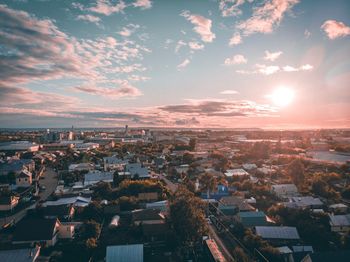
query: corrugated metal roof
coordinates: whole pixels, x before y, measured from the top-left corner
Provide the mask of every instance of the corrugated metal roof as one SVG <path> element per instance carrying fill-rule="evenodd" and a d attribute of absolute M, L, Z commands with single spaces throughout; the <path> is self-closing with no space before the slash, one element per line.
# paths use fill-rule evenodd
<path fill-rule="evenodd" d="M 132 245 L 128 245 L 112 246 L 107 246 L 106 258 L 106 262 L 143 262 L 143 244 L 136 244 Z"/>
<path fill-rule="evenodd" d="M 281 226 L 282 227 L 276 226 L 258 226 L 256 227 L 255 227 L 257 235 L 260 235 L 262 238 L 267 239 L 288 239 L 293 240 L 300 239 L 297 229 L 295 227 L 291 227 Z"/>

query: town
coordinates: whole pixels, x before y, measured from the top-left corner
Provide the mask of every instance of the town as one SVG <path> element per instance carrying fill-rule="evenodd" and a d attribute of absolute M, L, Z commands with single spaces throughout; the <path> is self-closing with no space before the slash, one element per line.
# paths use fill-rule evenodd
<path fill-rule="evenodd" d="M 350 130 L 330 130 L 273 131 L 258 129 L 207 130 L 203 129 L 145 129 L 124 127 L 126 128 L 86 129 L 62 129 L 2 130 L 0 134 L 0 247 L 0 261 L 221 261 L 283 261 L 287 262 L 326 261 L 348 261 L 350 256 Z"/>

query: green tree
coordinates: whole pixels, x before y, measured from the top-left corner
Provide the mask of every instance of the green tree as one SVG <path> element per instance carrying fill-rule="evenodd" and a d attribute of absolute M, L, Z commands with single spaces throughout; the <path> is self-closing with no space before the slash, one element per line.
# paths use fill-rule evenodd
<path fill-rule="evenodd" d="M 182 186 L 180 186 L 170 201 L 170 216 L 171 222 L 175 231 L 180 242 L 184 246 L 192 246 L 196 242 L 201 240 L 202 236 L 206 234 L 208 230 L 206 220 L 205 221 L 204 205 L 202 201 L 192 193 Z"/>
<path fill-rule="evenodd" d="M 200 177 L 200 182 L 202 189 L 202 190 L 206 190 L 207 194 L 207 198 L 209 199 L 210 197 L 210 192 L 215 190 L 217 187 L 217 183 L 216 178 L 212 175 L 208 173 L 206 173 Z"/>
<path fill-rule="evenodd" d="M 292 180 L 296 185 L 301 185 L 304 181 L 305 177 L 304 170 L 304 165 L 301 161 L 300 159 L 295 159 L 289 164 L 287 170 L 288 174 Z"/>

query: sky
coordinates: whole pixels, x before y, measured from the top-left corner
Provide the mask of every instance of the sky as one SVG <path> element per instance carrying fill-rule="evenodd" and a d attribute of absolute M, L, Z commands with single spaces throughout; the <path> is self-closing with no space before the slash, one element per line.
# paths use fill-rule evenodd
<path fill-rule="evenodd" d="M 46 127 L 121 127 L 127 124 L 132 127 L 225 128 L 251 128 L 256 127 L 270 129 L 328 128 L 350 128 L 350 0 L 260 0 L 97 0 L 87 1 L 43 0 L 15 0 L 0 3 L 0 128 Z"/>

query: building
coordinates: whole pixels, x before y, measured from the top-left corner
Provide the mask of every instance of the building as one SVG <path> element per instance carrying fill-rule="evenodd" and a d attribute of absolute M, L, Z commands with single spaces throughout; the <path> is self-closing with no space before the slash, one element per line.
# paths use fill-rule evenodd
<path fill-rule="evenodd" d="M 43 246 L 49 247 L 50 246 L 54 246 L 58 240 L 58 236 L 60 223 L 58 219 L 31 218 L 25 218 L 16 224 L 16 226 L 13 237 L 13 244 L 23 244 L 34 245 L 39 243 Z"/>
<path fill-rule="evenodd" d="M 47 201 L 42 204 L 44 206 L 42 207 L 51 206 L 70 205 L 72 205 L 76 207 L 84 207 L 89 205 L 91 201 L 91 197 L 89 198 L 82 197 L 80 196 L 76 196 L 78 197 L 61 198 L 57 200 L 53 201 Z"/>
<path fill-rule="evenodd" d="M 310 196 L 304 196 L 302 197 L 294 197 L 290 198 L 290 201 L 288 202 L 283 203 L 283 205 L 289 208 L 303 209 L 307 208 L 312 209 L 319 209 L 323 207 L 323 203 L 319 198 L 315 198 Z"/>
<path fill-rule="evenodd" d="M 22 171 L 23 170 L 28 170 L 29 172 L 33 172 L 35 169 L 35 164 L 34 160 L 28 159 L 12 159 L 8 161 L 8 162 L 0 164 L 0 175 L 7 175 L 10 173 L 14 173 L 12 174 L 19 175 Z"/>
<path fill-rule="evenodd" d="M 319 252 L 311 253 L 307 255 L 300 261 L 303 262 L 327 262 L 331 261 L 342 262 L 348 262 L 350 257 L 350 251 L 348 250 L 336 250 L 338 251 Z"/>
<path fill-rule="evenodd" d="M 143 193 L 139 193 L 138 195 L 138 199 L 142 201 L 154 201 L 158 200 L 158 193 L 156 192 L 145 192 Z"/>
<path fill-rule="evenodd" d="M 293 184 L 279 184 L 277 185 L 272 185 L 271 188 L 272 193 L 277 194 L 275 195 L 281 198 L 285 198 L 294 197 L 299 195 L 297 187 Z"/>
<path fill-rule="evenodd" d="M 260 236 L 263 239 L 275 244 L 279 244 L 298 243 L 300 239 L 300 237 L 296 228 L 297 227 L 279 226 L 256 226 L 255 229 L 256 234 Z"/>
<path fill-rule="evenodd" d="M 10 211 L 14 209 L 18 204 L 19 200 L 19 197 L 15 196 L 0 196 L 0 211 Z"/>
<path fill-rule="evenodd" d="M 237 216 L 239 222 L 243 224 L 246 227 L 265 226 L 268 224 L 265 213 L 261 211 L 256 211 L 258 212 L 252 211 L 254 212 L 249 211 L 247 212 L 239 212 Z"/>
<path fill-rule="evenodd" d="M 140 163 L 130 163 L 132 164 L 127 164 L 125 167 L 125 171 L 130 173 L 130 175 L 134 178 L 135 176 L 141 179 L 148 178 L 150 178 L 149 172 L 147 168 L 142 166 Z"/>
<path fill-rule="evenodd" d="M 119 171 L 123 170 L 125 166 L 128 162 L 129 161 L 125 160 L 119 158 L 115 156 L 110 156 L 112 157 L 105 157 L 103 158 L 104 164 L 104 171 L 119 170 Z"/>
<path fill-rule="evenodd" d="M 32 184 L 32 173 L 27 170 L 24 169 L 16 178 L 16 185 L 19 187 L 30 187 Z"/>
<path fill-rule="evenodd" d="M 249 175 L 249 173 L 243 169 L 229 169 L 224 173 L 226 177 L 231 178 L 239 178 L 248 177 Z"/>
<path fill-rule="evenodd" d="M 255 208 L 248 203 L 247 200 L 244 199 L 240 197 L 234 196 L 225 196 L 220 199 L 220 203 L 224 205 L 233 206 L 235 206 L 239 212 L 254 211 L 255 211 Z"/>
<path fill-rule="evenodd" d="M 93 164 L 89 163 L 81 163 L 77 164 L 70 164 L 68 168 L 69 172 L 80 171 L 78 172 L 83 171 L 90 171 L 94 169 L 95 168 Z"/>
<path fill-rule="evenodd" d="M 112 183 L 113 181 L 113 172 L 103 172 L 95 170 L 94 171 L 90 171 L 90 172 L 84 175 L 84 186 L 97 184 L 97 183 L 101 182 L 105 182 Z"/>
<path fill-rule="evenodd" d="M 344 233 L 350 230 L 350 214 L 342 215 L 334 215 L 330 214 L 329 217 L 330 221 L 331 231 L 341 233 L 339 232 L 344 232 Z"/>
<path fill-rule="evenodd" d="M 125 262 L 129 261 L 136 262 L 142 262 L 144 261 L 143 244 L 136 244 L 132 245 L 127 245 L 111 246 L 107 246 L 106 251 L 106 262 Z"/>
<path fill-rule="evenodd" d="M 28 141 L 12 141 L 10 142 L 4 142 L 0 143 L 0 152 L 8 152 L 6 151 L 18 152 L 22 151 L 35 152 L 39 150 L 39 145 L 36 144 Z"/>
<path fill-rule="evenodd" d="M 7 262 L 35 262 L 39 256 L 40 252 L 40 246 L 36 246 L 33 248 L 14 249 L 12 250 L 1 250 L 0 253 L 0 261 Z"/>

